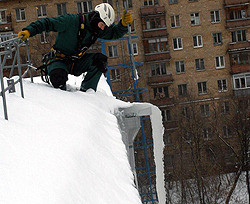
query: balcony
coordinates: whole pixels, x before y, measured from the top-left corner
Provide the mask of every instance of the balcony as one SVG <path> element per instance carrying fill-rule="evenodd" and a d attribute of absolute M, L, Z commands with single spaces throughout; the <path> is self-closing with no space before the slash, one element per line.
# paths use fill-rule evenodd
<path fill-rule="evenodd" d="M 0 22 L 0 32 L 13 31 L 12 24 L 11 15 L 8 15 L 7 17 L 7 21 L 5 22 Z"/>
<path fill-rule="evenodd" d="M 250 24 L 250 18 L 241 18 L 243 19 L 228 20 L 226 22 L 226 28 L 229 29 L 237 28 L 242 27 L 248 27 Z"/>
<path fill-rule="evenodd" d="M 13 31 L 12 24 L 13 23 L 1 23 L 0 26 L 0 32 Z"/>
<path fill-rule="evenodd" d="M 158 99 L 151 99 L 150 102 L 151 103 L 159 107 L 162 107 L 173 104 L 173 98 L 165 97 L 164 98 Z"/>
<path fill-rule="evenodd" d="M 237 98 L 238 97 L 250 96 L 250 88 L 246 89 L 242 89 L 234 90 L 234 94 Z"/>
<path fill-rule="evenodd" d="M 240 65 L 239 64 L 235 65 L 232 65 L 231 68 L 231 73 L 234 74 L 243 73 L 250 72 L 250 64 L 244 64 Z"/>
<path fill-rule="evenodd" d="M 149 38 L 163 36 L 167 36 L 167 28 L 165 27 L 161 28 L 159 28 L 147 30 L 143 30 L 143 38 L 146 39 L 144 38 Z"/>
<path fill-rule="evenodd" d="M 243 41 L 245 42 L 230 43 L 229 42 L 228 48 L 228 52 L 240 51 L 249 50 L 250 48 L 250 41 Z"/>
<path fill-rule="evenodd" d="M 229 7 L 235 5 L 248 5 L 249 4 L 249 0 L 225 0 L 225 7 Z"/>
<path fill-rule="evenodd" d="M 165 13 L 165 7 L 163 6 L 148 6 L 146 7 L 142 7 L 140 8 L 141 14 L 141 16 L 146 16 L 150 15 L 163 14 Z"/>
<path fill-rule="evenodd" d="M 167 52 L 150 53 L 146 53 L 144 54 L 145 58 L 145 61 L 148 62 L 163 60 L 170 60 L 171 58 L 169 51 L 165 51 Z"/>
<path fill-rule="evenodd" d="M 173 78 L 172 73 L 168 73 L 164 75 L 152 76 L 148 77 L 148 84 L 152 86 L 155 85 L 164 84 L 168 84 L 173 82 Z"/>

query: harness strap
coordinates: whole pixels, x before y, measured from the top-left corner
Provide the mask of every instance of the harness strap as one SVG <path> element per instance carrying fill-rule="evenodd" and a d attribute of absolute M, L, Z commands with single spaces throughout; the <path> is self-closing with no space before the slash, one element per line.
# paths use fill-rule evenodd
<path fill-rule="evenodd" d="M 85 16 L 81 14 L 78 14 L 79 20 L 78 37 L 77 35 L 78 41 L 78 53 L 82 52 L 81 51 L 81 44 L 83 40 L 86 35 L 86 32 L 84 30 L 85 26 L 84 22 L 85 24 Z"/>
<path fill-rule="evenodd" d="M 47 65 L 43 65 L 39 67 L 35 70 L 38 71 L 36 70 L 40 70 L 42 82 L 43 81 L 46 83 L 50 84 L 50 83 L 48 75 Z"/>
<path fill-rule="evenodd" d="M 77 39 L 77 53 L 74 55 L 69 56 L 64 54 L 59 50 L 54 48 L 54 45 L 51 49 L 42 59 L 43 65 L 38 68 L 41 70 L 41 76 L 43 81 L 49 83 L 49 79 L 48 75 L 47 66 L 56 61 L 71 61 L 72 63 L 72 65 L 70 69 L 70 73 L 73 73 L 73 68 L 76 60 L 80 59 L 86 52 L 92 44 L 94 44 L 98 37 L 98 33 L 94 33 L 92 36 L 92 39 L 88 42 L 86 42 L 86 45 L 82 47 L 82 42 L 84 39 L 86 35 L 85 24 L 85 16 L 81 14 L 78 14 L 79 20 L 79 25 Z"/>
<path fill-rule="evenodd" d="M 79 54 L 77 55 L 84 54 L 85 54 L 87 50 L 88 50 L 91 45 L 95 43 L 98 37 L 98 33 L 93 33 L 92 38 L 89 42 L 85 42 L 85 46 L 81 47 L 82 42 L 86 35 L 85 24 L 85 16 L 81 14 L 78 14 L 79 18 L 79 23 L 78 40 L 78 52 Z"/>

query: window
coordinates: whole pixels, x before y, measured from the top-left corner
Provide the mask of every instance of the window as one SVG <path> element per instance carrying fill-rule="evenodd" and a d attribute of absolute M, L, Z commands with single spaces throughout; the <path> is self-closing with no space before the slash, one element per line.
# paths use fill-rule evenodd
<path fill-rule="evenodd" d="M 220 22 L 220 14 L 219 10 L 215 10 L 217 11 L 211 11 L 210 13 L 211 19 L 211 23 L 215 23 Z"/>
<path fill-rule="evenodd" d="M 203 128 L 203 132 L 202 130 L 204 140 L 211 140 L 212 138 L 212 132 L 211 128 Z"/>
<path fill-rule="evenodd" d="M 229 102 L 227 101 L 222 103 L 221 104 L 221 113 L 226 114 L 228 114 L 230 110 Z"/>
<path fill-rule="evenodd" d="M 205 117 L 210 115 L 209 104 L 204 104 L 200 106 L 201 108 L 201 114 L 204 118 Z"/>
<path fill-rule="evenodd" d="M 191 18 L 191 25 L 200 25 L 200 14 L 198 13 L 192 13 L 190 14 Z"/>
<path fill-rule="evenodd" d="M 120 74 L 120 70 L 118 69 L 111 69 L 110 72 L 111 72 L 110 79 L 112 81 L 116 81 L 121 79 Z"/>
<path fill-rule="evenodd" d="M 223 126 L 223 137 L 227 138 L 231 136 L 231 132 L 229 128 L 227 126 Z"/>
<path fill-rule="evenodd" d="M 202 58 L 200 59 L 195 59 L 195 64 L 197 72 L 198 71 L 205 70 L 205 68 L 204 59 Z"/>
<path fill-rule="evenodd" d="M 132 43 L 132 47 L 134 55 L 138 55 L 138 48 L 137 43 Z"/>
<path fill-rule="evenodd" d="M 148 40 L 149 46 L 149 52 L 151 53 L 162 52 L 167 51 L 167 38 L 159 38 L 157 39 L 152 39 Z"/>
<path fill-rule="evenodd" d="M 178 50 L 183 49 L 182 38 L 178 37 L 179 38 L 174 38 L 173 41 L 173 46 L 174 50 Z"/>
<path fill-rule="evenodd" d="M 92 11 L 92 1 L 83 1 L 81 2 L 77 2 L 77 7 L 78 13 L 86 13 Z"/>
<path fill-rule="evenodd" d="M 0 22 L 3 23 L 7 23 L 7 21 L 6 10 L 1 9 L 0 12 Z"/>
<path fill-rule="evenodd" d="M 179 85 L 178 86 L 178 95 L 181 96 L 186 96 L 187 94 L 187 84 L 181 84 Z"/>
<path fill-rule="evenodd" d="M 193 36 L 193 42 L 194 48 L 203 47 L 202 36 L 200 35 L 196 35 L 198 36 Z"/>
<path fill-rule="evenodd" d="M 151 64 L 151 76 L 155 76 L 164 75 L 166 74 L 166 63 L 158 63 L 156 64 Z"/>
<path fill-rule="evenodd" d="M 15 9 L 16 19 L 18 21 L 25 21 L 26 20 L 25 9 L 23 8 L 17 8 L 19 9 Z"/>
<path fill-rule="evenodd" d="M 162 114 L 163 120 L 164 122 L 171 121 L 172 120 L 171 111 L 167 109 L 163 110 L 162 109 Z"/>
<path fill-rule="evenodd" d="M 199 82 L 197 83 L 198 87 L 198 93 L 201 94 L 207 94 L 207 83 L 205 82 Z"/>
<path fill-rule="evenodd" d="M 229 16 L 230 20 L 239 19 L 247 18 L 246 17 L 246 10 L 242 9 L 235 9 L 237 10 L 232 10 L 229 12 Z"/>
<path fill-rule="evenodd" d="M 216 56 L 215 58 L 215 62 L 216 68 L 224 68 L 225 67 L 225 63 L 224 56 Z"/>
<path fill-rule="evenodd" d="M 185 71 L 185 65 L 183 60 L 179 61 L 175 61 L 176 73 L 184 73 Z"/>
<path fill-rule="evenodd" d="M 103 0 L 103 3 L 107 3 L 111 5 L 112 7 L 113 5 L 113 4 L 112 0 Z"/>
<path fill-rule="evenodd" d="M 250 88 L 250 73 L 246 73 L 248 74 L 243 74 L 233 75 L 234 87 L 234 89 L 243 89 Z"/>
<path fill-rule="evenodd" d="M 169 4 L 174 4 L 178 3 L 178 0 L 169 0 Z"/>
<path fill-rule="evenodd" d="M 144 0 L 144 6 L 158 5 L 158 0 Z"/>
<path fill-rule="evenodd" d="M 109 57 L 113 58 L 111 57 L 118 57 L 118 54 L 117 45 L 111 45 L 113 46 L 108 46 L 108 49 Z"/>
<path fill-rule="evenodd" d="M 156 17 L 152 18 L 147 18 L 145 19 L 146 23 L 146 28 L 147 30 L 159 28 L 163 27 L 161 25 L 161 21 L 159 17 Z"/>
<path fill-rule="evenodd" d="M 153 88 L 154 94 L 154 98 L 159 99 L 164 98 L 168 98 L 169 96 L 168 87 L 166 86 L 164 87 L 159 87 Z"/>
<path fill-rule="evenodd" d="M 233 54 L 231 60 L 232 58 L 232 65 L 239 65 L 250 64 L 250 54 L 248 52 L 244 52 L 244 53 Z"/>
<path fill-rule="evenodd" d="M 235 31 L 231 32 L 232 40 L 232 42 L 237 42 L 246 41 L 246 31 L 244 30 L 237 30 L 239 31 Z"/>
<path fill-rule="evenodd" d="M 222 44 L 222 34 L 220 33 L 213 33 L 213 41 L 214 45 L 218 45 Z"/>
<path fill-rule="evenodd" d="M 57 9 L 58 15 L 62 15 L 67 14 L 66 5 L 66 3 L 61 3 L 59 4 L 58 2 L 57 7 Z"/>
<path fill-rule="evenodd" d="M 46 17 L 47 16 L 46 5 L 39 5 L 41 6 L 36 6 L 37 14 L 38 18 Z"/>
<path fill-rule="evenodd" d="M 218 87 L 218 91 L 221 92 L 227 91 L 227 80 L 225 79 L 219 79 L 221 80 L 217 80 Z"/>
<path fill-rule="evenodd" d="M 180 27 L 180 19 L 179 15 L 174 15 L 172 16 L 171 17 L 171 27 L 173 28 Z"/>
<path fill-rule="evenodd" d="M 42 32 L 40 35 L 40 40 L 41 44 L 49 43 L 49 33 L 47 32 Z"/>

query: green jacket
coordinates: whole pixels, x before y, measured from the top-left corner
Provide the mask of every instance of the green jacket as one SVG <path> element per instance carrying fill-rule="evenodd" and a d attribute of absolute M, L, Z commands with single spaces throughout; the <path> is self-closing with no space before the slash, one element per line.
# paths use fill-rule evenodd
<path fill-rule="evenodd" d="M 77 37 L 79 29 L 79 18 L 78 14 L 68 14 L 62 15 L 57 17 L 45 18 L 33 22 L 22 30 L 27 30 L 31 33 L 30 37 L 34 36 L 43 32 L 43 31 L 50 32 L 50 31 L 57 32 L 56 42 L 55 43 L 54 48 L 59 50 L 63 53 L 67 55 L 71 55 L 77 53 L 78 45 L 78 39 Z M 106 26 L 104 30 L 99 32 L 98 38 L 110 40 L 113 39 L 119 39 L 128 32 L 127 27 L 122 26 L 121 21 L 117 24 L 113 24 L 109 27 Z M 88 19 L 89 14 L 85 14 L 85 30 L 86 34 L 82 42 L 82 48 L 88 41 L 89 43 L 93 35 L 90 28 L 89 17 Z"/>

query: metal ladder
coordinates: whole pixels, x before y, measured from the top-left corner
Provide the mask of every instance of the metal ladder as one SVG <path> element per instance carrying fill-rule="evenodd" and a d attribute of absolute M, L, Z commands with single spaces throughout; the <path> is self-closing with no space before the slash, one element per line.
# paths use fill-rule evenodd
<path fill-rule="evenodd" d="M 31 83 L 32 82 L 33 84 L 33 77 L 31 67 L 30 55 L 29 52 L 28 41 L 21 41 L 20 38 L 22 37 L 17 37 L 17 35 L 13 34 L 9 35 L 1 35 L 2 40 L 3 39 L 8 39 L 0 43 L 0 47 L 2 47 L 3 51 L 0 51 L 0 76 L 1 90 L 0 95 L 2 96 L 3 104 L 4 116 L 5 120 L 8 120 L 7 105 L 6 96 L 6 92 L 9 91 L 10 93 L 15 92 L 15 84 L 20 83 L 20 89 L 22 98 L 24 98 L 23 83 L 22 79 L 30 72 Z M 20 53 L 20 47 L 23 47 L 21 46 L 26 46 L 27 56 L 28 60 L 26 64 L 21 64 Z M 4 83 L 3 70 L 6 69 L 10 69 L 10 74 L 7 81 L 8 85 L 5 89 Z M 18 78 L 17 80 L 11 79 L 13 72 L 16 67 L 18 70 Z M 12 65 L 6 65 L 6 63 L 7 59 L 13 60 L 12 61 Z M 27 67 L 26 71 L 22 74 L 22 67 Z"/>

